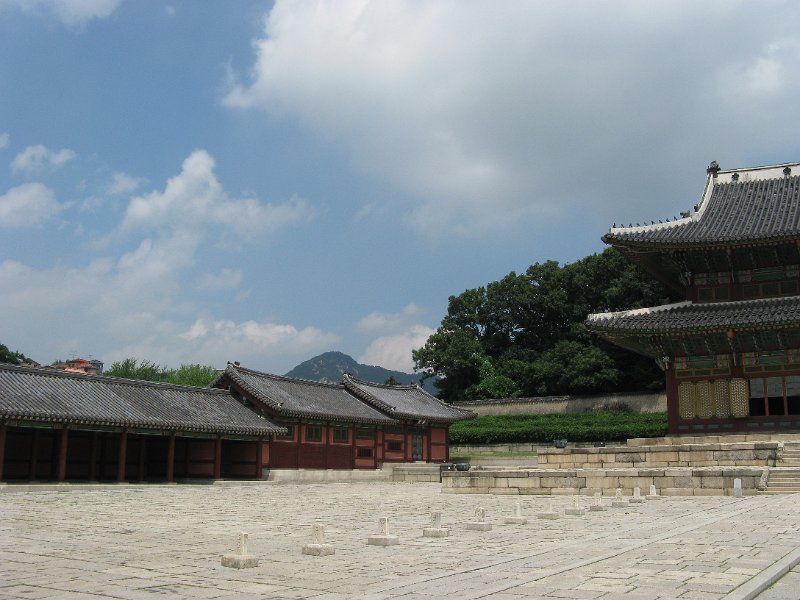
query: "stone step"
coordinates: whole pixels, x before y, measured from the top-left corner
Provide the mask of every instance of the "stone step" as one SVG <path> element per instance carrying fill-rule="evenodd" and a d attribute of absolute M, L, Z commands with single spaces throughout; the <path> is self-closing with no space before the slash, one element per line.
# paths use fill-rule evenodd
<path fill-rule="evenodd" d="M 767 489 L 783 489 L 792 488 L 792 489 L 796 488 L 800 489 L 800 482 L 791 481 L 793 482 L 769 482 Z"/>
<path fill-rule="evenodd" d="M 759 491 L 758 494 L 772 495 L 785 494 L 796 494 L 800 493 L 800 487 L 795 489 L 768 489 L 763 491 Z"/>

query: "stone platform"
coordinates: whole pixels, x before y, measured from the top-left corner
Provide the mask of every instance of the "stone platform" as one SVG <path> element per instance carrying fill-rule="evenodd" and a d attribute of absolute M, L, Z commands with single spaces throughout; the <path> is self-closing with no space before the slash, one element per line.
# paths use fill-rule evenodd
<path fill-rule="evenodd" d="M 125 485 L 67 486 L 62 493 L 8 485 L 12 490 L 0 495 L 0 599 L 93 599 L 212 598 L 242 600 L 272 598 L 357 599 L 374 600 L 440 598 L 444 600 L 502 599 L 697 600 L 741 600 L 754 597 L 800 561 L 800 496 L 670 497 L 581 516 L 563 515 L 572 498 L 443 495 L 439 483 L 334 483 L 323 485 L 261 483 L 256 485 Z M 240 531 L 249 533 L 248 552 L 260 561 L 256 567 L 239 570 L 221 566 L 220 557 L 229 553 Z M 324 524 L 326 542 L 336 549 L 335 555 L 317 556 L 302 554 L 313 523 Z M 367 545 L 366 538 L 375 533 L 378 516 L 388 515 L 399 544 L 385 547 Z M 763 600 L 796 600 L 796 570 L 765 593 Z M 440 512 L 451 534 L 447 537 L 424 537 L 432 508 Z M 486 520 L 494 525 L 491 531 L 467 530 L 478 506 L 484 508 Z M 504 517 L 514 514 L 518 501 L 528 524 L 504 524 Z M 562 517 L 556 520 L 534 518 L 550 504 Z"/>
<path fill-rule="evenodd" d="M 660 494 L 666 496 L 686 496 L 733 495 L 734 479 L 741 479 L 743 495 L 752 495 L 763 489 L 768 468 L 764 467 L 699 467 L 691 468 L 638 469 L 634 468 L 594 469 L 528 469 L 478 470 L 466 472 L 443 472 L 442 477 L 442 493 L 466 494 L 579 495 L 591 496 L 598 492 L 604 495 L 613 495 L 617 488 L 621 488 L 624 494 L 630 496 L 636 486 L 645 491 L 654 484 Z"/>

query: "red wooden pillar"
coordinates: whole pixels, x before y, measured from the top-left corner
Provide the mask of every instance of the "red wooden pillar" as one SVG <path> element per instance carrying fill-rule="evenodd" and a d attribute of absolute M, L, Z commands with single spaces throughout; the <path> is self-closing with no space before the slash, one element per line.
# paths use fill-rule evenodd
<path fill-rule="evenodd" d="M 140 434 L 139 438 L 140 444 L 139 448 L 138 467 L 138 480 L 143 482 L 145 478 L 146 456 L 146 436 Z"/>
<path fill-rule="evenodd" d="M 5 423 L 0 423 L 0 481 L 4 480 L 3 479 L 4 461 L 5 448 L 6 444 L 6 433 L 7 427 Z"/>
<path fill-rule="evenodd" d="M 351 468 L 354 469 L 356 468 L 357 451 L 356 436 L 356 425 L 354 425 L 350 428 L 351 434 L 351 443 L 352 447 L 351 458 Z"/>
<path fill-rule="evenodd" d="M 431 426 L 429 425 L 426 430 L 427 438 L 427 455 L 425 458 L 427 462 L 432 462 L 432 432 L 433 430 Z"/>
<path fill-rule="evenodd" d="M 97 446 L 97 439 L 98 435 L 97 432 L 92 432 L 91 440 L 89 461 L 88 470 L 88 477 L 89 481 L 95 481 L 96 479 Z"/>
<path fill-rule="evenodd" d="M 256 463 L 255 475 L 256 479 L 261 479 L 263 471 L 263 440 L 257 438 L 256 443 L 256 457 L 255 461 Z"/>
<path fill-rule="evenodd" d="M 214 458 L 214 464 L 213 479 L 221 479 L 221 465 L 222 443 L 222 439 L 218 436 L 215 441 Z"/>
<path fill-rule="evenodd" d="M 168 482 L 174 482 L 174 473 L 175 451 L 175 432 L 171 432 L 168 441 L 168 450 L 167 457 L 166 474 L 166 478 Z"/>
<path fill-rule="evenodd" d="M 450 461 L 449 454 L 449 426 L 445 426 L 445 462 L 449 462 Z"/>
<path fill-rule="evenodd" d="M 31 454 L 29 469 L 29 480 L 34 481 L 36 478 L 36 473 L 38 458 L 38 453 L 40 433 L 40 429 L 34 429 L 33 436 L 31 443 Z"/>
<path fill-rule="evenodd" d="M 679 417 L 678 406 L 678 387 L 674 367 L 671 363 L 666 370 L 666 395 L 668 423 L 668 434 L 677 434 Z"/>
<path fill-rule="evenodd" d="M 57 472 L 56 478 L 58 482 L 63 482 L 66 478 L 67 455 L 68 449 L 68 429 L 65 425 L 60 431 L 59 442 Z"/>
<path fill-rule="evenodd" d="M 323 430 L 324 434 L 324 440 L 325 468 L 328 469 L 329 467 L 330 443 L 330 439 L 332 434 L 332 428 L 328 422 L 325 426 L 321 426 Z"/>
<path fill-rule="evenodd" d="M 125 481 L 126 468 L 127 436 L 127 431 L 123 430 L 120 434 L 119 438 L 118 455 L 117 482 L 121 482 Z"/>

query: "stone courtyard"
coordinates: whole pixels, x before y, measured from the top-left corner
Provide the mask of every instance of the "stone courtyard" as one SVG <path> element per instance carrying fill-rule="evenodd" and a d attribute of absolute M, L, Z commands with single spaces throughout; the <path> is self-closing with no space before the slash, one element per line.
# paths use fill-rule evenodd
<path fill-rule="evenodd" d="M 572 506 L 572 497 L 525 497 L 441 494 L 441 484 L 372 483 L 286 484 L 260 482 L 255 484 L 62 486 L 69 491 L 47 491 L 55 487 L 7 486 L 0 490 L 0 598 L 331 598 L 405 599 L 458 598 L 714 599 L 755 597 L 771 577 L 800 560 L 800 501 L 799 495 L 762 495 L 746 497 L 667 497 L 614 509 L 606 497 L 607 510 L 566 517 L 564 509 Z M 221 557 L 233 551 L 239 531 L 249 533 L 249 552 L 261 561 L 254 569 L 232 569 L 221 566 Z M 795 568 L 757 598 L 786 600 L 800 598 L 800 574 Z M 334 556 L 306 556 L 300 549 L 310 541 L 314 522 L 325 526 L 326 542 L 335 548 Z M 383 547 L 366 544 L 367 538 L 378 533 L 378 518 L 386 516 L 400 544 Z M 430 526 L 430 511 L 442 512 L 442 526 L 451 528 L 449 537 L 423 537 L 422 529 Z M 467 530 L 477 507 L 484 507 L 491 531 Z M 506 525 L 518 501 L 527 524 Z M 551 501 L 561 517 L 555 520 L 536 518 Z"/>

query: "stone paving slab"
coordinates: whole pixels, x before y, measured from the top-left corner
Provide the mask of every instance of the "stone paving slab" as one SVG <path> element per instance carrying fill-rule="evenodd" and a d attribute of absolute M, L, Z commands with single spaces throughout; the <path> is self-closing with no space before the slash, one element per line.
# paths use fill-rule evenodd
<path fill-rule="evenodd" d="M 16 491 L 7 486 L 0 495 L 0 598 L 122 598 L 134 600 L 164 596 L 194 598 L 430 599 L 519 598 L 629 599 L 716 599 L 725 597 L 800 548 L 800 496 L 676 497 L 576 516 L 563 515 L 572 497 L 443 495 L 439 484 L 372 483 L 268 484 L 237 486 L 184 485 L 100 486 L 63 491 Z M 239 531 L 249 533 L 249 552 L 261 560 L 257 567 L 243 570 L 221 567 L 221 556 L 232 551 Z M 325 526 L 326 542 L 336 547 L 336 555 L 320 557 L 303 555 L 300 548 L 311 541 L 311 525 L 316 522 Z M 793 569 L 762 596 L 768 600 L 797 599 L 799 573 Z M 368 546 L 365 540 L 378 531 L 378 518 L 389 516 L 391 532 L 401 540 L 397 546 Z M 422 537 L 432 511 L 442 512 L 442 524 L 452 530 L 448 538 Z M 478 506 L 485 508 L 492 531 L 466 530 Z M 503 524 L 519 501 L 528 524 Z M 557 520 L 535 519 L 550 501 L 563 517 Z"/>

